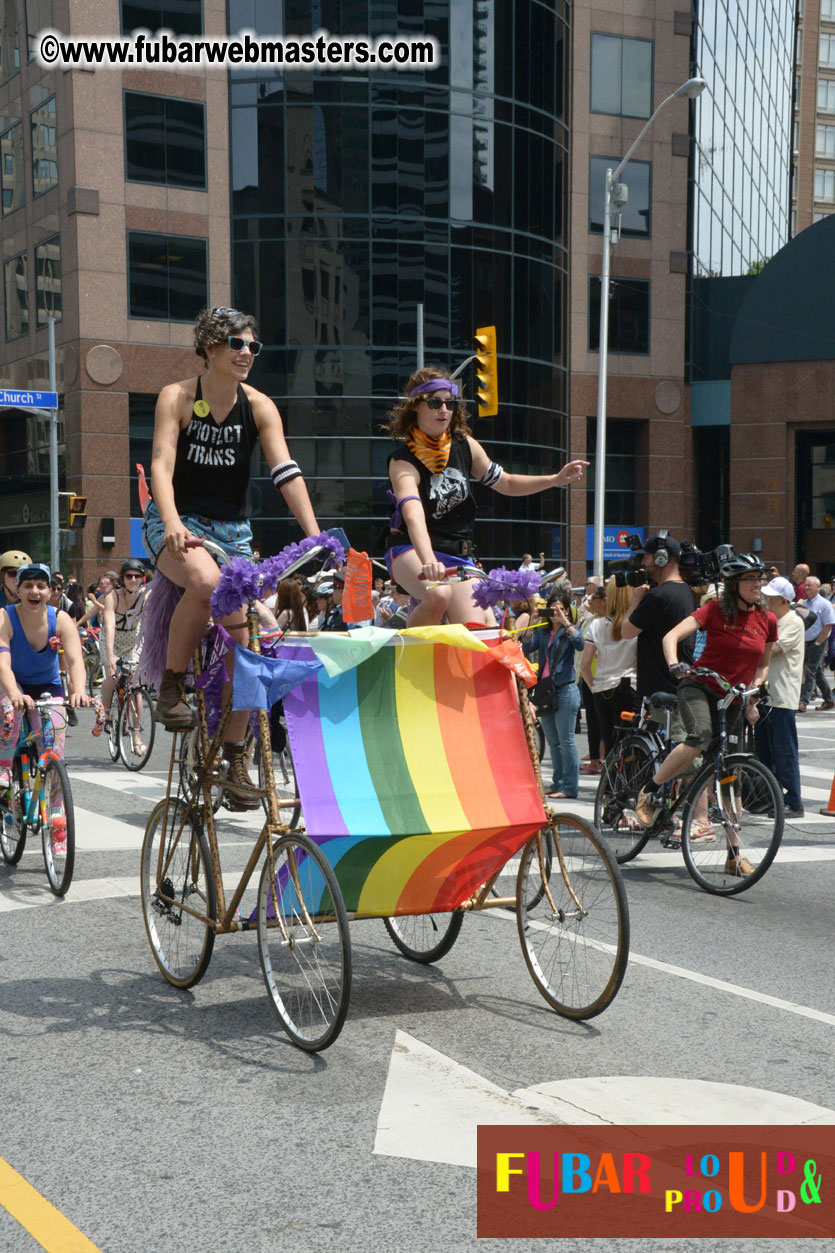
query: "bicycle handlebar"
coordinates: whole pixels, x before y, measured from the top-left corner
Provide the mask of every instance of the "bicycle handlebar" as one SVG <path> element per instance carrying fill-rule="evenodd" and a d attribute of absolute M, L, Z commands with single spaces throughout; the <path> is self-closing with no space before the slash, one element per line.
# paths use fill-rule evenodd
<path fill-rule="evenodd" d="M 731 685 L 727 679 L 711 669 L 703 667 L 691 667 L 683 677 L 696 679 L 707 678 L 714 679 L 727 695 L 733 695 L 743 699 L 755 694 L 762 696 L 768 695 L 767 683 L 748 688 L 741 684 Z"/>

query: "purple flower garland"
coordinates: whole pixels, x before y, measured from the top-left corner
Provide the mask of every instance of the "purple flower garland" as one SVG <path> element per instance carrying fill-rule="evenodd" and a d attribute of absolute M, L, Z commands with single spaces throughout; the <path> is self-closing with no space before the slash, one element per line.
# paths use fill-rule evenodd
<path fill-rule="evenodd" d="M 478 582 L 472 592 L 472 601 L 482 609 L 495 607 L 501 600 L 524 600 L 536 594 L 540 588 L 541 576 L 536 570 L 512 570 L 505 567 L 500 567 L 489 572 L 487 578 Z"/>
<path fill-rule="evenodd" d="M 260 599 L 274 591 L 284 572 L 309 550 L 319 546 L 329 551 L 325 568 L 338 567 L 345 563 L 345 551 L 341 543 L 333 536 L 326 532 L 288 545 L 277 555 L 257 564 L 251 562 L 244 558 L 234 558 L 229 565 L 223 567 L 220 579 L 211 599 L 211 610 L 214 618 L 222 618 L 235 613 L 246 603 L 253 599 Z"/>

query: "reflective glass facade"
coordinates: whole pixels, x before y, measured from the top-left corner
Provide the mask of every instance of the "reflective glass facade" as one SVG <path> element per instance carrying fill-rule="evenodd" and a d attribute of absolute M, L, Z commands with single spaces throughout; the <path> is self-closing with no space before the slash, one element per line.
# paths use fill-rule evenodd
<path fill-rule="evenodd" d="M 344 523 L 354 545 L 379 555 L 388 511 L 386 461 L 391 445 L 378 426 L 416 363 L 417 306 L 424 305 L 425 360 L 456 366 L 472 353 L 474 328 L 495 323 L 498 338 L 500 416 L 473 422 L 476 435 L 508 471 L 539 472 L 562 465 L 566 446 L 566 213 L 568 136 L 565 100 L 569 29 L 567 4 L 559 0 L 430 0 L 423 4 L 318 0 L 229 0 L 229 29 L 305 35 L 322 27 L 341 34 L 436 36 L 444 59 L 438 69 L 383 73 L 233 73 L 230 84 L 234 302 L 257 315 L 259 335 L 267 344 L 250 379 L 272 396 L 283 414 L 293 456 L 302 464 L 321 524 Z M 484 490 L 476 538 L 483 557 L 517 562 L 525 551 L 565 552 L 565 492 L 512 500 Z M 262 464 L 254 531 L 265 552 L 296 534 Z M 465 373 L 468 395 L 474 392 L 471 367 Z"/>
<path fill-rule="evenodd" d="M 789 237 L 790 174 L 795 0 L 694 0 L 693 69 L 704 77 L 708 87 L 695 102 L 693 250 L 695 276 L 729 276 L 746 274 L 752 266 L 775 255 Z"/>

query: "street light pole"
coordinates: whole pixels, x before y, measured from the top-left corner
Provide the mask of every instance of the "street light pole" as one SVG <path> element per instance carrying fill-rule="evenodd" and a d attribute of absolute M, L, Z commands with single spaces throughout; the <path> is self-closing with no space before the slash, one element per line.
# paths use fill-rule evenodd
<path fill-rule="evenodd" d="M 604 572 L 603 548 L 605 519 L 606 441 L 608 352 L 609 298 L 612 219 L 614 192 L 618 178 L 635 150 L 663 108 L 674 99 L 683 97 L 695 99 L 707 86 L 703 78 L 697 77 L 689 79 L 656 108 L 614 171 L 608 168 L 605 175 L 603 221 L 603 243 L 601 269 L 599 335 L 599 360 L 595 470 L 594 534 L 593 574 L 602 577 Z"/>

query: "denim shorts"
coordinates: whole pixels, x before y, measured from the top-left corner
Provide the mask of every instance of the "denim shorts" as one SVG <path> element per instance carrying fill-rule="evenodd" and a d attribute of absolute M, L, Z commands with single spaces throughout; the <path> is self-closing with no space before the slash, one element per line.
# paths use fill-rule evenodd
<path fill-rule="evenodd" d="M 252 561 L 253 555 L 251 545 L 252 533 L 249 521 L 224 521 L 196 515 L 181 515 L 182 524 L 198 538 L 207 538 L 218 544 L 230 558 L 243 557 Z M 143 544 L 149 556 L 155 563 L 164 547 L 164 525 L 154 502 L 148 502 L 143 521 Z"/>

